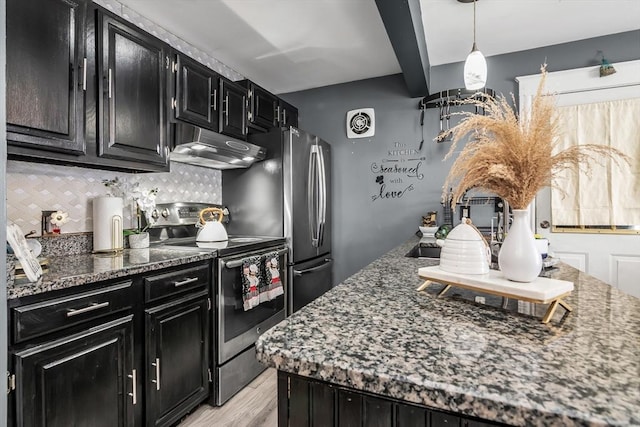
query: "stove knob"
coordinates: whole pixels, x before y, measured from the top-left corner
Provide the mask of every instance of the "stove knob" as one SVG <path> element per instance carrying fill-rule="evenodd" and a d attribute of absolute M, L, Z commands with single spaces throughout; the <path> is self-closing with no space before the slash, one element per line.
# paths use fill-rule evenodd
<path fill-rule="evenodd" d="M 161 213 L 162 217 L 166 219 L 167 218 L 169 217 L 170 213 L 168 209 L 166 208 L 164 208 Z"/>
<path fill-rule="evenodd" d="M 153 219 L 157 220 L 159 216 L 159 214 L 157 210 L 158 209 L 154 209 L 151 215 Z"/>

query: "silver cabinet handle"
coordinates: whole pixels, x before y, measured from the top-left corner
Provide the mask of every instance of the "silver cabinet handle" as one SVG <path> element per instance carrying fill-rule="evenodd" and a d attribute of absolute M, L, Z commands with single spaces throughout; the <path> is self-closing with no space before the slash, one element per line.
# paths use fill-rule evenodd
<path fill-rule="evenodd" d="M 228 99 L 228 95 L 225 96 L 223 115 L 224 113 L 225 117 L 225 125 L 228 126 L 229 122 L 229 114 Z"/>
<path fill-rule="evenodd" d="M 112 70 L 110 67 L 108 70 L 108 97 L 109 99 L 112 98 Z"/>
<path fill-rule="evenodd" d="M 137 404 L 137 386 L 136 369 L 133 369 L 131 374 L 127 376 L 132 379 L 132 392 L 127 394 L 132 397 L 132 404 L 135 405 Z"/>
<path fill-rule="evenodd" d="M 68 309 L 67 314 L 66 312 L 66 317 L 70 317 L 89 312 L 103 308 L 108 307 L 110 303 L 107 301 L 108 302 L 97 303 L 93 303 L 90 305 L 86 307 L 79 309 Z"/>
<path fill-rule="evenodd" d="M 151 382 L 156 384 L 156 390 L 160 390 L 160 359 L 156 357 L 155 362 L 156 363 L 152 363 L 152 364 L 155 368 L 156 379 Z"/>
<path fill-rule="evenodd" d="M 276 117 L 277 125 L 279 126 L 283 124 L 280 119 L 280 108 L 279 104 L 276 108 Z"/>
<path fill-rule="evenodd" d="M 88 90 L 87 89 L 87 57 L 83 58 L 83 84 L 82 86 L 84 91 Z"/>
<path fill-rule="evenodd" d="M 217 111 L 217 88 L 214 88 L 213 97 L 213 105 L 214 111 Z"/>
<path fill-rule="evenodd" d="M 244 116 L 243 119 L 243 126 L 244 134 L 247 135 L 248 133 L 248 126 L 247 121 L 248 121 L 246 116 Z M 248 103 L 248 99 L 243 95 L 242 103 L 245 105 L 245 111 L 248 111 L 249 107 Z"/>
<path fill-rule="evenodd" d="M 198 278 L 188 278 L 182 281 L 178 281 L 174 282 L 174 286 L 177 287 L 183 286 L 194 282 L 198 281 Z"/>

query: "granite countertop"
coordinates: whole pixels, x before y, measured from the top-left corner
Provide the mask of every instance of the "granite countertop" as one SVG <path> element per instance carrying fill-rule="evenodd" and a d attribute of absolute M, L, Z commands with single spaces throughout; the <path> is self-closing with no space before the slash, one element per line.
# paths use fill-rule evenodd
<path fill-rule="evenodd" d="M 561 264 L 551 277 L 575 282 L 575 290 L 565 299 L 575 310 L 568 316 L 560 307 L 549 324 L 542 324 L 540 318 L 546 307 L 535 304 L 535 315 L 517 312 L 532 305 L 511 301 L 503 310 L 501 298 L 486 296 L 486 304 L 475 303 L 475 293 L 454 288 L 441 298 L 435 296 L 443 287 L 434 283 L 421 293 L 415 291 L 423 281 L 417 275 L 418 268 L 438 264 L 437 260 L 408 258 L 404 256 L 418 241 L 417 237 L 392 250 L 333 289 L 261 336 L 256 343 L 257 357 L 262 363 L 280 370 L 361 390 L 462 414 L 519 426 L 640 425 L 640 299 L 628 295 L 569 266 Z"/>
<path fill-rule="evenodd" d="M 206 251 L 170 249 L 153 247 L 144 249 L 126 249 L 118 255 L 81 254 L 61 256 L 48 256 L 48 269 L 37 282 L 30 282 L 26 279 L 17 279 L 7 284 L 7 300 L 24 297 L 54 290 L 63 289 L 75 286 L 147 272 L 213 258 L 216 256 L 216 252 Z"/>

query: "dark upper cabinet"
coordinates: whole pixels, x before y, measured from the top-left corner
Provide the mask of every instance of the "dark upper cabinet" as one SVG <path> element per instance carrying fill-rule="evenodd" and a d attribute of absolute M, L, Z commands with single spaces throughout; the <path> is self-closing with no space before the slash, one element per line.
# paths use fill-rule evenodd
<path fill-rule="evenodd" d="M 11 145 L 34 147 L 44 150 L 80 154 L 85 153 L 84 132 L 84 104 L 86 84 L 85 25 L 86 0 L 7 0 L 7 18 L 6 63 L 7 83 L 6 93 L 7 105 L 7 139 Z"/>
<path fill-rule="evenodd" d="M 150 163 L 168 169 L 167 153 L 166 92 L 169 63 L 168 49 L 162 41 L 110 14 L 98 11 L 96 36 L 97 62 L 98 154 L 101 157 Z"/>
<path fill-rule="evenodd" d="M 223 77 L 220 77 L 220 97 L 219 132 L 231 136 L 241 139 L 246 139 L 247 133 L 247 104 L 246 99 L 247 93 L 246 88 Z"/>
<path fill-rule="evenodd" d="M 248 126 L 253 129 L 265 131 L 274 127 L 278 126 L 277 112 L 278 98 L 258 85 L 248 80 L 244 80 L 243 83 L 247 89 L 248 103 Z"/>
<path fill-rule="evenodd" d="M 175 113 L 175 119 L 191 123 L 218 132 L 218 95 L 219 75 L 196 61 L 182 54 L 176 54 L 172 62 L 172 71 L 175 91 L 172 100 L 172 109 Z"/>
<path fill-rule="evenodd" d="M 16 426 L 47 426 L 51 427 L 76 426 L 109 427 L 134 425 L 134 414 L 133 405 L 137 404 L 136 376 L 136 372 L 133 368 L 133 321 L 130 315 L 79 333 L 30 347 L 13 355 L 16 372 L 16 399 L 19 403 L 16 408 Z"/>
<path fill-rule="evenodd" d="M 196 405 L 208 396 L 209 337 L 207 291 L 200 292 L 145 310 L 147 368 L 146 403 L 146 426 L 161 426 L 172 425 Z"/>
<path fill-rule="evenodd" d="M 294 127 L 298 127 L 298 112 L 297 108 L 286 102 L 280 99 L 279 100 L 277 110 L 277 114 L 278 118 L 279 126 L 286 127 L 292 126 Z"/>

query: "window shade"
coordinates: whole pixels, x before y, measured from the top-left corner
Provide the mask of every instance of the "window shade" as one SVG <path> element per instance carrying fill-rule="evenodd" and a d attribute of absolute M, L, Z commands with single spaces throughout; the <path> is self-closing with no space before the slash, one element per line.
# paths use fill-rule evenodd
<path fill-rule="evenodd" d="M 631 164 L 604 159 L 600 164 L 594 162 L 587 174 L 585 166 L 581 165 L 580 171 L 564 171 L 556 178 L 551 194 L 552 221 L 555 226 L 627 226 L 640 224 L 640 98 L 558 107 L 560 134 L 559 149 L 581 144 L 600 144 L 614 147 L 629 156 Z"/>

